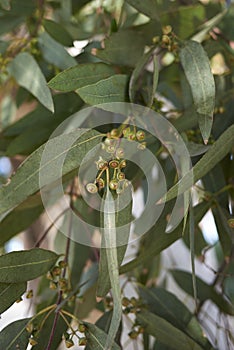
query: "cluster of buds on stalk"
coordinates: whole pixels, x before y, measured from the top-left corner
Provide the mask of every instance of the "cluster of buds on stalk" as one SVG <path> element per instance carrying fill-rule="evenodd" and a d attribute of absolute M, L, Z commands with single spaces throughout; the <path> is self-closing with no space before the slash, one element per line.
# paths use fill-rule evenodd
<path fill-rule="evenodd" d="M 101 155 L 98 161 L 96 161 L 96 165 L 98 173 L 94 181 L 86 185 L 86 188 L 89 193 L 94 194 L 103 189 L 107 186 L 118 194 L 122 193 L 129 185 L 129 181 L 125 178 L 125 174 L 124 170 L 127 166 L 127 162 L 125 158 L 124 150 L 121 146 L 121 138 L 125 138 L 129 141 L 138 141 L 138 149 L 144 150 L 147 144 L 144 142 L 145 138 L 145 132 L 141 130 L 137 131 L 135 127 L 132 128 L 128 127 L 121 127 L 118 129 L 113 129 L 107 133 L 107 137 L 105 139 L 102 143 L 102 149 L 105 153 L 103 157 Z"/>

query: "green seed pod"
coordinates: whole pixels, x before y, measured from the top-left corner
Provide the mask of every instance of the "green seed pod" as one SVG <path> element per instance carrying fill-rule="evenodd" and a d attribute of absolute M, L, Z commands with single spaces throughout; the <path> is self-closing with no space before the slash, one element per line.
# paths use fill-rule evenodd
<path fill-rule="evenodd" d="M 228 221 L 228 224 L 230 228 L 234 228 L 234 218 L 230 218 Z"/>
<path fill-rule="evenodd" d="M 117 148 L 116 153 L 116 157 L 119 158 L 123 158 L 124 156 L 124 152 L 123 148 Z"/>
<path fill-rule="evenodd" d="M 130 132 L 131 132 L 130 127 L 128 127 L 124 129 L 123 132 L 123 136 L 126 137 L 127 137 Z"/>
<path fill-rule="evenodd" d="M 88 183 L 86 186 L 87 191 L 92 194 L 95 194 L 98 190 L 97 186 L 95 185 L 97 184 L 92 183 Z"/>
<path fill-rule="evenodd" d="M 49 280 L 53 280 L 53 276 L 51 272 L 49 270 L 46 275 L 46 278 Z"/>
<path fill-rule="evenodd" d="M 57 283 L 53 281 L 51 281 L 49 287 L 51 290 L 56 290 L 57 288 Z"/>
<path fill-rule="evenodd" d="M 37 345 L 38 343 L 34 338 L 30 338 L 29 340 L 29 344 L 33 346 Z"/>
<path fill-rule="evenodd" d="M 62 268 L 63 268 L 67 267 L 67 263 L 64 261 L 60 261 L 59 263 L 59 267 Z"/>
<path fill-rule="evenodd" d="M 28 323 L 26 327 L 26 331 L 31 334 L 32 333 L 34 328 L 33 323 L 29 322 L 31 323 Z"/>
<path fill-rule="evenodd" d="M 104 141 L 104 144 L 107 146 L 114 146 L 116 144 L 116 140 L 112 139 L 107 137 Z"/>
<path fill-rule="evenodd" d="M 27 300 L 28 299 L 31 299 L 33 296 L 33 290 L 29 290 L 26 295 Z"/>
<path fill-rule="evenodd" d="M 98 186 L 99 189 L 103 189 L 105 186 L 105 181 L 101 178 L 100 178 L 96 180 L 96 182 Z"/>
<path fill-rule="evenodd" d="M 114 169 L 118 168 L 119 166 L 119 161 L 117 160 L 112 160 L 109 162 L 109 166 Z"/>
<path fill-rule="evenodd" d="M 133 330 L 128 333 L 128 334 L 131 339 L 136 339 L 138 336 L 138 332 L 134 330 Z"/>
<path fill-rule="evenodd" d="M 127 137 L 128 140 L 131 141 L 135 140 L 136 138 L 136 134 L 134 132 L 130 132 Z"/>
<path fill-rule="evenodd" d="M 172 27 L 169 25 L 167 25 L 162 28 L 163 34 L 167 35 L 171 33 L 172 31 Z"/>
<path fill-rule="evenodd" d="M 119 164 L 119 168 L 121 169 L 126 167 L 127 163 L 126 165 L 126 160 L 122 160 Z"/>
<path fill-rule="evenodd" d="M 115 151 L 115 146 L 113 145 L 108 146 L 106 148 L 106 152 L 109 153 L 114 153 Z"/>
<path fill-rule="evenodd" d="M 125 178 L 125 174 L 123 172 L 119 172 L 117 175 L 117 179 L 120 180 L 124 180 Z"/>
<path fill-rule="evenodd" d="M 66 279 L 64 278 L 60 278 L 58 282 L 58 284 L 61 290 L 65 291 L 67 288 L 68 283 Z"/>
<path fill-rule="evenodd" d="M 122 305 L 126 307 L 127 306 L 131 303 L 130 302 L 128 298 L 127 297 L 123 297 L 122 300 Z"/>
<path fill-rule="evenodd" d="M 110 136 L 113 138 L 115 138 L 119 136 L 119 132 L 118 129 L 112 129 L 110 133 Z"/>
<path fill-rule="evenodd" d="M 96 162 L 97 166 L 98 171 L 99 170 L 104 170 L 102 169 L 106 168 L 107 164 L 107 162 L 100 157 L 98 161 Z"/>
<path fill-rule="evenodd" d="M 74 343 L 72 339 L 69 339 L 65 341 L 65 344 L 67 348 L 70 348 L 74 346 Z"/>
<path fill-rule="evenodd" d="M 85 346 L 87 343 L 87 339 L 84 337 L 83 337 L 79 339 L 79 345 L 81 346 Z"/>
<path fill-rule="evenodd" d="M 118 186 L 118 181 L 116 180 L 111 180 L 109 184 L 110 189 L 112 190 L 116 190 Z"/>
<path fill-rule="evenodd" d="M 59 276 L 61 273 L 61 268 L 59 266 L 55 266 L 52 270 L 52 274 L 55 276 Z"/>
<path fill-rule="evenodd" d="M 84 333 L 86 329 L 85 325 L 81 323 L 78 325 L 78 331 L 82 333 Z"/>
<path fill-rule="evenodd" d="M 137 130 L 136 136 L 138 141 L 143 141 L 145 138 L 145 132 L 141 130 L 139 130 L 138 132 Z"/>

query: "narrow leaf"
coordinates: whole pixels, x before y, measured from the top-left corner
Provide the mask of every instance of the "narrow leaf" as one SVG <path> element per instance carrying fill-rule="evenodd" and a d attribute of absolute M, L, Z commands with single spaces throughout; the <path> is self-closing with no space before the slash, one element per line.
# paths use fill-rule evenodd
<path fill-rule="evenodd" d="M 1 314 L 11 306 L 16 300 L 20 299 L 20 298 L 25 291 L 27 287 L 26 281 L 21 283 L 16 283 L 10 284 L 4 283 L 0 283 L 0 314 Z"/>
<path fill-rule="evenodd" d="M 197 311 L 197 288 L 196 281 L 195 262 L 195 247 L 194 249 L 195 243 L 195 226 L 193 208 L 192 203 L 190 206 L 189 215 L 189 226 L 190 248 L 191 262 L 192 272 L 192 276 L 193 294 L 195 302 L 196 309 Z"/>
<path fill-rule="evenodd" d="M 26 281 L 34 279 L 44 274 L 54 265 L 57 260 L 59 256 L 53 252 L 48 250 L 40 249 L 35 248 L 27 251 L 19 251 L 13 252 L 0 256 L 0 283 L 17 283 Z"/>
<path fill-rule="evenodd" d="M 206 337 L 204 336 L 203 331 L 195 317 L 179 299 L 173 294 L 162 288 L 147 288 L 141 285 L 139 288 L 141 298 L 147 306 L 150 311 L 151 312 L 171 323 L 175 327 L 179 329 L 195 340 L 199 344 L 207 350 L 212 348 Z"/>
<path fill-rule="evenodd" d="M 19 85 L 25 88 L 37 98 L 41 104 L 42 104 L 48 109 L 54 113 L 54 106 L 52 98 L 51 93 L 48 87 L 44 76 L 40 68 L 34 58 L 29 53 L 23 52 L 15 57 L 13 61 L 9 64 L 8 68 L 8 72 L 15 78 Z"/>
<path fill-rule="evenodd" d="M 27 319 L 23 319 L 14 322 L 5 327 L 0 333 L 0 343 L 1 349 L 8 350 L 22 349 L 26 349 L 28 344 L 29 338 L 29 333 L 27 332 L 25 327 L 30 320 L 30 318 L 25 318 Z"/>
<path fill-rule="evenodd" d="M 53 78 L 48 84 L 50 88 L 61 91 L 72 91 L 83 87 L 89 85 L 96 83 L 111 76 L 115 74 L 114 69 L 109 65 L 99 62 L 101 63 L 94 63 L 80 64 L 76 66 L 70 68 L 60 73 Z"/>
<path fill-rule="evenodd" d="M 195 165 L 182 179 L 167 192 L 166 199 L 168 201 L 174 198 L 179 194 L 183 193 L 190 188 L 191 182 L 191 178 L 193 183 L 194 184 L 205 175 L 218 163 L 229 153 L 234 144 L 234 127 L 232 124 L 219 138 L 209 149 L 206 153 Z"/>
<path fill-rule="evenodd" d="M 187 41 L 180 51 L 180 58 L 185 74 L 190 85 L 194 102 L 198 116 L 198 120 L 201 132 L 205 143 L 207 143 L 209 138 L 212 126 L 213 120 L 213 115 L 215 99 L 215 85 L 213 76 L 210 69 L 209 60 L 207 55 L 202 46 L 198 43 L 194 41 Z"/>
<path fill-rule="evenodd" d="M 150 231 L 146 233 L 141 242 L 141 248 L 136 258 L 131 261 L 120 267 L 120 273 L 125 273 L 142 264 L 150 260 L 161 252 L 182 236 L 183 224 L 178 225 L 176 229 L 169 234 L 165 234 L 167 223 L 166 216 L 169 212 L 166 211 L 165 215 L 161 215 L 160 219 L 156 223 L 150 230 Z"/>
<path fill-rule="evenodd" d="M 192 339 L 184 333 L 177 328 L 173 326 L 163 318 L 159 317 L 148 311 L 140 311 L 137 315 L 137 321 L 144 327 L 146 332 L 159 340 L 163 344 L 168 345 L 171 349 L 178 350 L 178 349 L 183 350 L 202 350 L 202 347 L 199 345 Z M 173 338 L 173 342 L 171 341 Z"/>
<path fill-rule="evenodd" d="M 130 100 L 133 104 L 135 101 L 135 95 L 137 91 L 137 82 L 143 72 L 144 68 L 148 62 L 153 53 L 154 49 L 154 48 L 147 52 L 140 58 L 135 67 L 132 73 L 129 84 L 129 94 Z"/>
<path fill-rule="evenodd" d="M 126 188 L 124 192 L 116 197 L 116 208 L 115 224 L 117 228 L 121 227 L 118 232 L 117 237 L 118 241 L 117 248 L 118 266 L 120 267 L 125 255 L 126 250 L 128 245 L 132 215 L 132 197 L 130 188 Z M 107 253 L 105 247 L 100 249 L 99 274 L 97 289 L 97 295 L 104 298 L 109 291 L 111 287 L 108 268 L 107 257 Z M 101 213 L 100 222 L 102 228 L 103 224 L 103 213 Z M 119 208 L 124 208 L 120 211 Z"/>
<path fill-rule="evenodd" d="M 80 96 L 87 104 L 94 105 L 111 102 L 124 102 L 126 99 L 126 92 L 128 80 L 128 75 L 114 75 L 106 79 L 102 80 L 94 84 L 88 85 L 78 89 L 77 92 Z"/>
<path fill-rule="evenodd" d="M 197 296 L 200 301 L 205 301 L 209 299 L 219 307 L 221 311 L 228 314 L 233 316 L 234 314 L 234 306 L 223 297 L 224 296 L 218 293 L 214 290 L 213 286 L 208 284 L 198 277 L 196 277 L 197 291 Z M 193 292 L 192 277 L 190 273 L 185 271 L 179 270 L 172 270 L 171 273 L 173 277 L 179 286 L 187 293 L 192 296 L 193 296 Z"/>
<path fill-rule="evenodd" d="M 87 344 L 86 350 L 106 350 L 106 348 L 107 334 L 102 330 L 96 326 L 90 323 L 86 322 L 83 323 L 86 325 L 86 332 L 85 332 L 88 342 L 88 346 Z M 113 350 L 120 350 L 120 347 L 115 343 L 114 342 L 111 348 Z"/>
<path fill-rule="evenodd" d="M 108 334 L 105 345 L 106 350 L 112 349 L 113 344 L 121 322 L 122 313 L 121 292 L 119 278 L 119 269 L 118 265 L 117 248 L 116 246 L 117 242 L 116 233 L 115 214 L 115 203 L 111 192 L 107 186 L 107 191 L 106 196 L 104 200 L 104 204 L 103 208 L 104 210 L 104 219 L 103 240 L 105 244 L 107 261 L 109 276 L 112 290 L 113 304 L 113 312 L 110 326 Z"/>

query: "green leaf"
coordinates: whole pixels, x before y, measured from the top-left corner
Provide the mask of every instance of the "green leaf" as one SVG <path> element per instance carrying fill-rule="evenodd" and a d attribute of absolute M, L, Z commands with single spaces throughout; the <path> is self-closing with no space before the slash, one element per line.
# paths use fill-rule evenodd
<path fill-rule="evenodd" d="M 107 348 L 106 349 L 107 334 L 102 330 L 96 326 L 90 323 L 86 322 L 84 322 L 86 329 L 85 335 L 86 335 L 88 342 L 88 346 L 87 344 L 86 350 L 106 350 Z M 113 350 L 120 350 L 120 347 L 115 343 L 114 342 L 111 348 Z"/>
<path fill-rule="evenodd" d="M 194 249 L 195 243 L 195 226 L 194 213 L 192 204 L 191 203 L 189 210 L 189 229 L 190 247 L 190 256 L 191 260 L 192 276 L 193 294 L 194 297 L 196 310 L 197 310 L 197 290 L 195 270 L 195 247 Z"/>
<path fill-rule="evenodd" d="M 10 284 L 6 283 L 0 283 L 0 314 L 1 314 L 11 306 L 16 300 L 20 299 L 20 298 L 25 291 L 27 287 L 27 283 L 25 282 L 21 282 L 23 283 L 14 283 Z"/>
<path fill-rule="evenodd" d="M 105 39 L 104 44 L 104 49 L 97 49 L 94 55 L 104 61 L 119 65 L 134 67 L 142 55 L 144 50 L 145 43 L 145 39 L 143 34 L 132 30 L 123 30 L 112 34 L 109 38 Z"/>
<path fill-rule="evenodd" d="M 1 22 L 0 31 L 0 35 L 1 35 L 8 32 L 12 30 L 22 23 L 24 21 L 24 17 L 23 16 L 19 16 L 5 15 L 6 16 L 1 16 Z"/>
<path fill-rule="evenodd" d="M 201 256 L 202 254 L 202 250 L 207 246 L 207 242 L 204 239 L 202 232 L 199 227 L 198 225 L 200 221 L 201 221 L 203 217 L 210 208 L 211 206 L 211 202 L 207 201 L 202 201 L 195 206 L 193 207 L 194 215 L 195 226 L 194 237 L 195 235 L 194 242 L 194 252 L 196 256 Z M 183 236 L 183 240 L 189 249 L 190 249 L 190 231 L 188 225 L 185 230 L 185 232 Z"/>
<path fill-rule="evenodd" d="M 109 65 L 99 62 L 101 63 L 94 63 L 80 64 L 74 67 L 72 67 L 60 73 L 53 78 L 48 84 L 50 88 L 61 91 L 72 91 L 98 82 L 109 77 L 115 73 L 114 69 Z"/>
<path fill-rule="evenodd" d="M 46 61 L 56 66 L 61 69 L 66 69 L 76 65 L 77 63 L 75 59 L 69 55 L 69 54 L 63 46 L 53 39 L 50 35 L 45 32 L 43 32 L 38 38 L 38 44 L 43 56 Z"/>
<path fill-rule="evenodd" d="M 159 19 L 159 10 L 158 5 L 156 0 L 147 0 L 143 1 L 139 0 L 127 0 L 128 3 L 135 8 L 140 12 L 149 17 L 153 19 Z"/>
<path fill-rule="evenodd" d="M 113 75 L 113 76 L 90 85 L 85 86 L 77 90 L 77 92 L 80 96 L 87 104 L 94 105 L 111 102 L 122 102 L 126 101 L 126 92 L 128 80 L 128 75 Z"/>
<path fill-rule="evenodd" d="M 165 234 L 167 223 L 166 216 L 170 212 L 166 210 L 164 215 L 162 214 L 160 218 L 156 223 L 150 230 L 150 231 L 145 234 L 141 242 L 141 246 L 136 258 L 124 265 L 120 267 L 120 273 L 125 273 L 142 264 L 150 260 L 161 252 L 182 236 L 183 227 L 182 223 L 178 225 L 176 229 L 169 234 Z"/>
<path fill-rule="evenodd" d="M 2 246 L 10 239 L 18 233 L 26 229 L 41 215 L 44 210 L 44 207 L 41 201 L 40 196 L 36 195 L 27 199 L 27 200 L 17 207 L 10 213 L 6 216 L 4 218 L 0 223 L 0 233 L 1 231 L 0 240 L 0 246 Z"/>
<path fill-rule="evenodd" d="M 113 313 L 113 310 L 108 310 L 110 311 L 105 312 L 97 321 L 95 324 L 98 328 L 102 329 L 105 333 L 108 333 L 110 326 Z M 122 332 L 122 322 L 121 322 L 117 333 L 115 338 L 115 342 L 120 346 L 121 346 L 121 341 L 120 343 Z"/>
<path fill-rule="evenodd" d="M 194 184 L 205 175 L 218 163 L 229 153 L 234 144 L 234 127 L 233 125 L 224 131 L 224 132 L 219 138 L 209 149 L 206 153 L 195 165 L 182 179 L 167 192 L 166 199 L 168 201 L 176 197 L 180 194 L 186 191 L 190 188 L 191 182 L 191 178 L 193 183 Z"/>
<path fill-rule="evenodd" d="M 208 57 L 202 46 L 198 43 L 194 41 L 187 41 L 184 45 L 180 50 L 180 59 L 187 79 L 190 85 L 196 110 L 198 114 L 198 120 L 200 129 L 205 143 L 207 143 L 209 138 L 212 126 L 213 120 L 213 115 L 215 99 L 215 84 L 213 76 L 211 72 L 209 61 Z"/>
<path fill-rule="evenodd" d="M 56 95 L 53 97 L 55 109 L 54 115 L 49 111 L 45 109 L 42 105 L 40 105 L 30 113 L 16 122 L 8 128 L 4 130 L 4 137 L 15 136 L 7 148 L 6 153 L 8 156 L 12 156 L 20 154 L 24 155 L 28 155 L 31 153 L 48 140 L 53 131 L 68 117 L 79 110 L 84 103 L 76 93 L 69 93 Z"/>
<path fill-rule="evenodd" d="M 37 248 L 29 250 L 13 252 L 0 256 L 0 283 L 17 283 L 26 281 L 34 279 L 44 274 L 54 265 L 57 260 L 59 256 L 52 251 Z"/>
<path fill-rule="evenodd" d="M 27 332 L 25 327 L 30 320 L 30 318 L 25 318 L 27 319 L 23 319 L 14 322 L 5 327 L 0 333 L 0 341 L 1 349 L 7 350 L 26 349 L 28 344 L 29 338 L 29 333 Z"/>
<path fill-rule="evenodd" d="M 151 312 L 171 323 L 175 327 L 186 333 L 186 334 L 192 338 L 205 349 L 211 349 L 211 345 L 208 341 L 206 337 L 204 336 L 203 331 L 195 317 L 179 299 L 173 294 L 169 292 L 162 288 L 148 288 L 141 286 L 139 288 L 141 298 L 146 304 Z"/>
<path fill-rule="evenodd" d="M 23 52 L 17 55 L 7 68 L 9 73 L 15 78 L 18 84 L 26 89 L 36 97 L 39 101 L 42 104 L 48 109 L 54 113 L 54 106 L 51 94 L 46 82 L 45 78 L 40 68 L 34 58 L 29 53 Z"/>
<path fill-rule="evenodd" d="M 162 318 L 157 316 L 152 313 L 148 311 L 140 311 L 137 315 L 137 320 L 145 329 L 147 333 L 153 336 L 163 344 L 168 345 L 171 349 L 178 350 L 178 349 L 183 350 L 202 350 L 202 347 L 199 345 L 192 339 L 180 330 Z M 173 343 L 172 341 L 173 338 Z"/>
<path fill-rule="evenodd" d="M 144 74 L 144 67 L 146 66 L 154 52 L 155 48 L 153 48 L 150 50 L 141 57 L 132 73 L 129 84 L 129 92 L 130 100 L 133 104 L 135 101 L 136 95 L 142 84 L 141 77 L 142 74 Z M 148 94 L 149 96 L 149 100 L 147 105 L 151 108 L 153 101 L 157 86 L 158 82 L 158 78 L 159 70 L 157 57 L 153 57 L 154 66 L 153 77 L 153 84 L 149 86 L 149 90 Z"/>
<path fill-rule="evenodd" d="M 130 225 L 132 217 L 132 209 L 131 190 L 126 189 L 124 193 L 117 196 L 116 203 L 116 212 L 117 214 L 115 218 L 115 224 L 117 228 L 122 227 L 118 235 L 118 239 L 121 245 L 117 246 L 118 267 L 120 267 L 124 258 L 126 250 L 128 245 L 128 241 L 130 232 Z M 103 297 L 108 293 L 111 287 L 109 275 L 108 265 L 107 258 L 107 252 L 105 248 L 100 249 L 99 274 L 97 289 L 97 295 Z M 101 215 L 101 224 L 103 221 L 103 215 Z M 125 209 L 119 210 L 118 208 L 122 207 Z M 130 203 L 128 204 L 125 207 L 125 203 Z M 124 205 L 122 204 L 124 200 Z"/>
<path fill-rule="evenodd" d="M 104 243 L 108 273 L 112 292 L 113 304 L 113 312 L 110 326 L 107 338 L 106 340 L 105 349 L 111 349 L 112 347 L 121 322 L 122 314 L 121 291 L 120 287 L 119 274 L 119 265 L 117 253 L 117 246 L 118 242 L 117 238 L 116 221 L 116 208 L 114 199 L 108 187 L 104 198 L 103 211 L 103 217 L 104 227 L 102 231 L 102 244 Z M 100 275 L 100 282 L 107 276 Z"/>
<path fill-rule="evenodd" d="M 29 156 L 26 160 L 16 172 L 8 185 L 0 188 L 0 214 L 1 214 L 18 205 L 24 201 L 27 197 L 35 193 L 40 189 L 39 178 L 39 172 L 43 170 L 50 172 L 61 157 L 63 157 L 64 149 L 59 153 L 56 158 L 50 159 L 42 168 L 41 159 L 45 146 L 43 145 Z M 72 133 L 59 136 L 48 141 L 47 145 L 50 144 L 55 149 L 61 149 L 61 147 L 65 147 L 66 144 L 70 144 L 71 135 L 76 136 L 76 142 L 69 148 L 66 159 L 65 158 L 63 169 L 63 175 L 67 174 L 78 167 L 82 161 L 88 150 L 99 144 L 102 137 L 99 133 L 93 130 L 83 133 L 85 132 L 80 129 Z M 82 135 L 79 139 L 78 135 L 79 131 Z"/>
<path fill-rule="evenodd" d="M 47 19 L 43 19 L 42 23 L 45 29 L 50 36 L 61 44 L 65 46 L 73 46 L 73 40 L 71 36 L 63 26 L 59 23 Z"/>
<path fill-rule="evenodd" d="M 208 284 L 201 279 L 197 277 L 196 278 L 197 290 L 197 294 L 198 298 L 201 302 L 205 301 L 209 299 L 219 307 L 221 311 L 225 313 L 233 316 L 234 314 L 234 306 L 229 302 L 225 299 L 223 295 L 218 293 L 215 291 L 213 286 Z M 187 293 L 192 296 L 193 296 L 193 292 L 192 279 L 191 273 L 185 271 L 179 270 L 171 270 L 171 273 L 177 284 Z"/>

